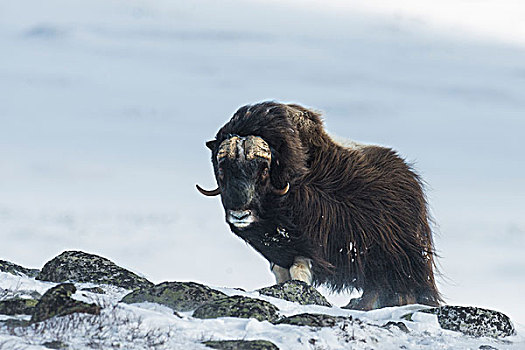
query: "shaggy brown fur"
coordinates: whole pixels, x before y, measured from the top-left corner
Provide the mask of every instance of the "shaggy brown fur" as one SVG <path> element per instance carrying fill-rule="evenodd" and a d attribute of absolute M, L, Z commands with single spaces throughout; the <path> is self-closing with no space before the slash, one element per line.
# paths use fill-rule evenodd
<path fill-rule="evenodd" d="M 392 149 L 377 146 L 345 147 L 333 141 L 325 131 L 319 113 L 297 105 L 288 105 L 272 102 L 241 107 L 231 119 L 216 135 L 216 140 L 207 144 L 213 152 L 212 159 L 226 210 L 232 208 L 233 185 L 224 181 L 233 165 L 217 163 L 217 148 L 222 141 L 233 136 L 259 136 L 269 144 L 272 153 L 268 186 L 282 188 L 289 182 L 290 191 L 282 197 L 273 195 L 264 184 L 255 185 L 257 196 L 246 201 L 243 208 L 258 213 L 259 221 L 247 229 L 240 230 L 232 226 L 232 230 L 250 244 L 270 261 L 288 269 L 297 255 L 313 259 L 314 284 L 326 284 L 335 291 L 354 288 L 363 290 L 362 298 L 351 301 L 350 308 L 367 309 L 412 303 L 437 305 L 441 299 L 434 280 L 434 252 L 427 208 L 420 178 Z M 288 239 L 272 234 L 285 228 Z M 273 241 L 281 240 L 275 244 L 268 240 L 268 231 Z"/>

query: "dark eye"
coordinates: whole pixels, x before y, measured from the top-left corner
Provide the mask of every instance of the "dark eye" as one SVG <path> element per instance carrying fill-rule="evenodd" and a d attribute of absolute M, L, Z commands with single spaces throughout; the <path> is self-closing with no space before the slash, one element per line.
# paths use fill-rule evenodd
<path fill-rule="evenodd" d="M 266 179 L 269 175 L 269 170 L 266 166 L 262 171 L 261 176 L 262 179 Z"/>

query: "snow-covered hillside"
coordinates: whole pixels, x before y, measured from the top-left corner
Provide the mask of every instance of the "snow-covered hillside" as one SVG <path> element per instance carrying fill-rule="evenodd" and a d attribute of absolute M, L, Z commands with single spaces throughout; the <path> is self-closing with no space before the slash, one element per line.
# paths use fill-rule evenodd
<path fill-rule="evenodd" d="M 436 315 L 421 312 L 429 307 L 418 305 L 385 308 L 366 312 L 331 307 L 319 293 L 302 282 L 291 282 L 257 291 L 243 291 L 231 288 L 209 288 L 202 285 L 178 283 L 164 283 L 157 286 L 103 258 L 81 252 L 65 252 L 46 264 L 41 271 L 29 271 L 36 279 L 14 270 L 0 260 L 0 349 L 103 349 L 114 348 L 137 349 L 205 349 L 204 341 L 268 341 L 281 349 L 522 349 L 525 345 L 523 329 L 519 328 L 517 335 L 501 336 L 504 325 L 485 316 L 482 320 L 454 322 L 462 332 L 446 329 Z M 15 297 L 39 302 L 31 308 L 17 311 L 12 307 L 6 311 L 5 305 Z M 486 336 L 469 336 L 469 326 Z M 70 280 L 75 277 L 86 281 L 61 284 L 55 282 Z M 225 310 L 216 305 L 229 305 Z M 276 349 L 268 346 L 256 349 Z M 137 290 L 129 295 L 131 287 Z M 101 279 L 110 284 L 100 284 Z"/>
<path fill-rule="evenodd" d="M 0 258 L 35 267 L 65 249 L 79 249 L 107 256 L 153 280 L 193 280 L 211 285 L 254 289 L 274 283 L 267 262 L 228 231 L 218 199 L 202 198 L 193 188 L 196 182 L 213 187 L 214 180 L 205 143 L 240 105 L 268 99 L 297 102 L 324 111 L 327 130 L 340 136 L 394 147 L 415 165 L 429 185 L 429 201 L 437 223 L 436 245 L 441 257 L 439 286 L 449 304 L 473 305 L 503 311 L 518 323 L 525 323 L 525 256 L 522 251 L 525 244 L 525 165 L 522 148 L 525 125 L 525 51 L 519 40 L 499 41 L 502 31 L 486 40 L 481 30 L 475 38 L 460 25 L 441 32 L 433 24 L 432 7 L 418 6 L 415 12 L 400 3 L 396 9 L 353 12 L 351 5 L 341 9 L 310 0 L 304 8 L 300 2 L 210 1 L 45 0 L 0 1 Z M 471 29 L 478 8 L 474 1 L 458 1 Z M 329 296 L 330 300 L 346 305 L 349 296 Z"/>

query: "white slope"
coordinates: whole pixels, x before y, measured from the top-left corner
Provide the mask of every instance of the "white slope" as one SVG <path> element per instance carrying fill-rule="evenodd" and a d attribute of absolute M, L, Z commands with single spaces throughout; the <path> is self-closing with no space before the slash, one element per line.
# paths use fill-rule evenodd
<path fill-rule="evenodd" d="M 42 343 L 58 341 L 69 345 L 71 349 L 114 348 L 137 349 L 206 349 L 201 343 L 208 340 L 250 340 L 265 339 L 271 341 L 281 349 L 368 349 L 372 348 L 389 349 L 477 349 L 483 345 L 490 345 L 502 349 L 522 349 L 525 344 L 522 328 L 518 335 L 499 339 L 468 337 L 456 332 L 443 330 L 438 325 L 436 316 L 422 313 L 415 313 L 412 321 L 402 320 L 402 316 L 421 308 L 417 305 L 388 308 L 366 312 L 345 310 L 337 307 L 305 306 L 261 295 L 256 292 L 242 292 L 229 288 L 219 288 L 228 295 L 243 295 L 269 301 L 278 307 L 281 315 L 288 316 L 303 313 L 321 313 L 333 315 L 352 316 L 354 320 L 334 327 L 306 327 L 286 325 L 273 325 L 266 321 L 260 322 L 254 319 L 224 318 L 202 320 L 193 318 L 191 311 L 175 314 L 171 309 L 155 303 L 142 303 L 129 305 L 117 302 L 129 291 L 120 288 L 102 285 L 106 294 L 96 294 L 79 290 L 94 284 L 76 284 L 78 291 L 72 296 L 76 299 L 101 305 L 103 309 L 100 316 L 78 314 L 51 319 L 29 327 L 11 329 L 0 326 L 0 349 L 47 349 Z M 33 290 L 43 292 L 55 284 L 0 272 L 0 290 L 7 290 L 23 296 L 25 292 Z M 395 327 L 382 328 L 388 321 L 403 322 L 409 328 L 408 334 Z M 4 319 L 20 317 L 0 316 Z"/>
<path fill-rule="evenodd" d="M 525 13 L 523 1 L 517 0 L 506 0 L 502 1 L 488 0 L 442 0 L 438 4 L 430 0 L 398 0 L 394 1 L 378 0 L 361 1 L 357 0 L 284 0 L 297 6 L 310 8 L 316 11 L 326 11 L 339 13 L 344 12 L 369 16 L 373 15 L 387 21 L 393 18 L 401 25 L 416 26 L 420 29 L 431 31 L 437 31 L 451 35 L 459 33 L 463 36 L 474 40 L 502 42 L 521 45 L 525 44 Z M 272 0 L 276 3 L 282 3 L 282 1 Z M 261 0 L 267 4 L 270 0 Z"/>
<path fill-rule="evenodd" d="M 65 249 L 78 249 L 103 255 L 154 280 L 195 280 L 213 285 L 253 289 L 273 283 L 267 262 L 228 231 L 218 199 L 203 198 L 193 189 L 196 182 L 209 188 L 215 185 L 205 144 L 239 105 L 269 99 L 298 102 L 325 111 L 327 129 L 342 137 L 392 146 L 413 162 L 429 184 L 429 201 L 438 224 L 436 241 L 442 274 L 439 286 L 450 304 L 472 305 L 501 310 L 517 321 L 525 324 L 525 256 L 521 250 L 525 243 L 523 132 L 525 128 L 525 49 L 516 41 L 499 41 L 500 35 L 486 37 L 480 27 L 486 17 L 475 21 L 476 39 L 465 25 L 480 8 L 504 8 L 496 1 L 475 2 L 482 7 L 464 10 L 468 0 L 457 6 L 448 0 L 441 8 L 402 1 L 396 11 L 385 2 L 368 2 L 373 10 L 332 3 L 320 8 L 310 4 L 199 0 L 187 2 L 132 0 L 51 1 L 23 0 L 0 3 L 0 258 L 36 268 Z M 520 6 L 508 20 L 495 9 L 486 30 L 509 27 L 522 12 Z M 426 26 L 425 21 L 440 23 L 435 14 L 462 24 L 457 27 Z M 348 298 L 333 296 L 342 304 Z"/>

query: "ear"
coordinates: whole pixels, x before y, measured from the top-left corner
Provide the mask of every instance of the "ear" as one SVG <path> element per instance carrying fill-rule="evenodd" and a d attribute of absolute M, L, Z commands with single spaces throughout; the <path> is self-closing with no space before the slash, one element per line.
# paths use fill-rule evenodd
<path fill-rule="evenodd" d="M 211 150 L 213 151 L 215 148 L 217 141 L 218 140 L 211 140 L 206 142 L 206 146 Z"/>

